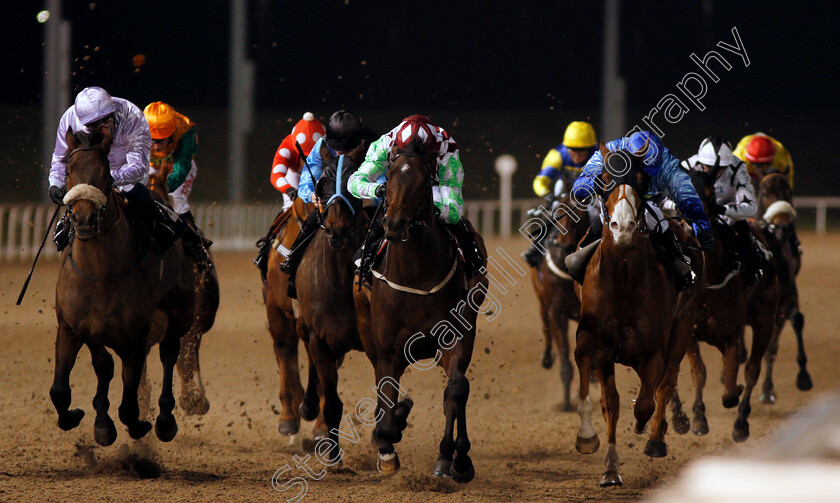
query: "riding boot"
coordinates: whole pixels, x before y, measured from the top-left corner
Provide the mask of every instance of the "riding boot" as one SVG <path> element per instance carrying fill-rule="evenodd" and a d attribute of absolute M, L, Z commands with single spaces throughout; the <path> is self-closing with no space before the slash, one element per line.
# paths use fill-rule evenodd
<path fill-rule="evenodd" d="M 194 215 L 189 210 L 184 213 L 179 215 L 180 218 L 185 221 L 188 227 L 194 231 L 199 237 L 203 246 L 209 250 L 210 246 L 214 243 L 212 240 L 207 239 L 201 230 L 197 225 L 195 221 Z"/>
<path fill-rule="evenodd" d="M 171 209 L 162 204 L 155 201 L 147 187 L 141 184 L 136 184 L 131 190 L 124 193 L 127 199 L 135 206 L 140 217 L 139 221 L 148 233 L 151 239 L 151 246 L 157 253 L 162 254 L 179 238 L 187 225 Z"/>
<path fill-rule="evenodd" d="M 185 229 L 181 237 L 184 247 L 189 254 L 195 259 L 198 269 L 202 271 L 210 267 L 212 264 L 208 250 L 202 235 L 195 223 L 194 218 L 190 211 L 179 215 L 186 225 Z"/>
<path fill-rule="evenodd" d="M 291 248 L 288 257 L 279 267 L 281 271 L 289 275 L 287 295 L 293 299 L 297 298 L 296 292 L 295 281 L 297 269 L 303 257 L 306 247 L 315 235 L 319 227 L 319 223 L 318 219 L 319 213 L 317 209 L 313 209 L 309 214 L 301 227 L 300 231 Z"/>
<path fill-rule="evenodd" d="M 755 266 L 755 263 L 749 265 L 750 257 L 749 251 L 745 251 L 741 237 L 738 230 L 740 222 L 737 222 L 732 226 L 721 224 L 717 226 L 718 234 L 723 246 L 726 251 L 725 256 L 726 262 L 725 272 L 728 273 L 744 269 L 744 273 L 750 282 L 749 278 L 754 274 L 748 270 L 751 266 Z M 749 233 L 748 227 L 746 232 Z"/>
<path fill-rule="evenodd" d="M 747 221 L 743 220 L 734 223 L 733 228 L 737 243 L 737 248 L 744 259 L 740 262 L 744 265 L 747 282 L 750 286 L 759 281 L 764 275 L 763 267 L 765 263 L 763 255 L 758 249 L 753 235 Z"/>
<path fill-rule="evenodd" d="M 582 285 L 588 264 L 601 242 L 603 226 L 599 218 L 592 222 L 590 227 L 579 245 L 578 250 L 567 255 L 564 260 L 566 267 L 573 279 Z"/>
<path fill-rule="evenodd" d="M 696 275 L 691 268 L 690 261 L 682 252 L 677 241 L 676 237 L 670 228 L 663 233 L 651 232 L 650 237 L 658 256 L 659 260 L 667 267 L 671 267 L 675 274 L 677 291 L 681 292 L 693 285 L 696 279 Z"/>
<path fill-rule="evenodd" d="M 532 267 L 537 267 L 544 257 L 544 243 L 547 237 L 543 236 L 540 239 L 534 240 L 526 251 L 521 254 L 521 257 Z"/>
<path fill-rule="evenodd" d="M 375 260 L 384 238 L 384 230 L 381 219 L 371 221 L 368 236 L 363 244 L 354 255 L 353 260 L 358 268 L 357 272 L 359 276 L 361 284 L 367 285 L 371 285 L 372 275 L 371 271 L 375 264 Z"/>
<path fill-rule="evenodd" d="M 463 217 L 457 223 L 448 225 L 448 227 L 454 236 L 457 243 L 464 257 L 466 271 L 468 279 L 474 278 L 483 266 L 483 257 L 476 243 L 475 234 L 469 227 Z"/>

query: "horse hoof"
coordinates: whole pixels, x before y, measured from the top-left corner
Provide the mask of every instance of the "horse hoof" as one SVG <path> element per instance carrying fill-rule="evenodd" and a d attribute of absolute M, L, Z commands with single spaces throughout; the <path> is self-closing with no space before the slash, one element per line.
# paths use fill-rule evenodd
<path fill-rule="evenodd" d="M 320 405 L 316 403 L 315 407 L 308 407 L 305 400 L 299 405 L 299 411 L 301 418 L 307 421 L 312 421 L 316 420 L 320 412 Z"/>
<path fill-rule="evenodd" d="M 748 439 L 750 435 L 748 422 L 744 419 L 743 424 L 740 420 L 736 420 L 733 430 L 732 435 L 733 440 L 737 443 L 741 443 Z"/>
<path fill-rule="evenodd" d="M 708 422 L 707 422 L 706 418 L 695 418 L 692 420 L 691 429 L 692 433 L 698 436 L 702 436 L 708 434 L 709 432 Z"/>
<path fill-rule="evenodd" d="M 326 467 L 326 470 L 333 473 L 338 472 L 342 470 L 344 466 L 343 464 L 343 460 L 339 459 L 338 461 L 334 462 Z"/>
<path fill-rule="evenodd" d="M 400 469 L 400 463 L 398 455 L 395 450 L 393 453 L 385 454 L 379 453 L 377 461 L 377 471 L 387 476 L 393 475 Z"/>
<path fill-rule="evenodd" d="M 763 391 L 760 397 L 760 401 L 765 404 L 774 404 L 776 400 L 776 396 L 774 391 Z"/>
<path fill-rule="evenodd" d="M 449 474 L 454 481 L 458 483 L 467 483 L 474 479 L 475 473 L 474 466 L 469 456 L 465 455 L 456 457 L 456 458 L 450 469 Z"/>
<path fill-rule="evenodd" d="M 597 452 L 600 446 L 600 442 L 597 434 L 591 438 L 585 438 L 577 436 L 575 444 L 576 449 L 579 453 L 584 454 L 591 454 Z"/>
<path fill-rule="evenodd" d="M 797 376 L 796 382 L 797 388 L 801 391 L 807 391 L 812 389 L 813 383 L 810 374 L 805 370 L 800 370 Z"/>
<path fill-rule="evenodd" d="M 94 438 L 97 444 L 108 447 L 113 444 L 117 437 L 117 431 L 114 423 L 110 418 L 102 419 L 102 424 L 95 424 L 94 429 Z"/>
<path fill-rule="evenodd" d="M 678 413 L 673 415 L 672 420 L 673 427 L 675 432 L 680 435 L 685 434 L 690 430 L 690 422 L 687 415 L 681 411 Z"/>
<path fill-rule="evenodd" d="M 665 442 L 660 440 L 649 440 L 646 445 L 644 450 L 644 454 L 652 458 L 661 458 L 667 456 L 667 447 Z"/>
<path fill-rule="evenodd" d="M 185 414 L 189 416 L 196 415 L 203 415 L 207 413 L 210 407 L 209 401 L 205 396 L 198 400 L 187 400 L 182 398 L 180 402 L 181 407 Z"/>
<path fill-rule="evenodd" d="M 453 462 L 452 459 L 444 459 L 438 459 L 433 470 L 432 475 L 436 477 L 449 477 Z"/>
<path fill-rule="evenodd" d="M 644 434 L 647 428 L 647 421 L 639 427 L 639 423 L 638 419 L 634 419 L 632 423 L 632 428 L 633 432 L 639 435 L 640 435 Z"/>
<path fill-rule="evenodd" d="M 543 355 L 541 363 L 544 369 L 551 369 L 555 360 L 555 356 L 549 351 L 545 351 Z"/>
<path fill-rule="evenodd" d="M 294 419 L 279 420 L 278 431 L 280 435 L 289 436 L 295 435 L 299 432 L 299 428 L 297 420 L 293 418 Z"/>
<path fill-rule="evenodd" d="M 620 486 L 624 484 L 621 477 L 617 471 L 606 471 L 602 476 L 600 482 L 600 487 Z"/>
<path fill-rule="evenodd" d="M 145 436 L 152 428 L 151 422 L 145 421 L 137 421 L 136 423 L 128 427 L 130 437 L 136 440 L 141 438 Z"/>
<path fill-rule="evenodd" d="M 59 415 L 58 424 L 61 429 L 65 431 L 71 430 L 79 425 L 85 414 L 84 410 L 78 409 L 69 410 L 64 414 Z"/>
<path fill-rule="evenodd" d="M 178 431 L 177 423 L 174 417 L 171 414 L 166 416 L 159 415 L 155 423 L 155 432 L 157 437 L 164 442 L 168 442 L 174 439 Z"/>
<path fill-rule="evenodd" d="M 572 405 L 571 401 L 565 401 L 562 406 L 561 410 L 564 412 L 571 412 L 576 411 L 576 408 Z"/>
<path fill-rule="evenodd" d="M 321 425 L 313 430 L 313 439 L 315 442 L 329 437 L 329 432 L 326 425 Z"/>
<path fill-rule="evenodd" d="M 728 395 L 723 397 L 722 402 L 723 406 L 728 409 L 732 408 L 737 406 L 739 402 L 738 396 L 736 396 Z"/>

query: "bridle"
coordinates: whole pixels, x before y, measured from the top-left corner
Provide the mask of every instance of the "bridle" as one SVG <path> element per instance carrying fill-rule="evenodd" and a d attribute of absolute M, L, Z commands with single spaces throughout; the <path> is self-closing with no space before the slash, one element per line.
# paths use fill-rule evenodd
<path fill-rule="evenodd" d="M 424 185 L 424 193 L 429 196 L 424 198 L 418 206 L 413 216 L 408 220 L 406 238 L 402 241 L 407 241 L 410 230 L 415 227 L 426 228 L 434 221 L 427 221 L 425 214 L 428 210 L 429 205 L 434 207 L 435 212 L 439 211 L 434 205 L 433 198 L 431 193 L 434 182 L 434 176 L 430 164 L 426 158 L 414 152 L 407 151 L 399 153 L 392 161 L 393 164 L 401 157 L 409 157 L 421 160 L 426 170 L 426 175 Z M 387 212 L 387 200 L 382 204 Z"/>
<path fill-rule="evenodd" d="M 72 150 L 65 158 L 65 180 L 69 175 L 69 165 L 71 157 L 79 152 L 86 151 L 97 151 L 105 158 L 106 168 L 105 170 L 106 174 L 107 186 L 105 191 L 106 201 L 102 206 L 98 208 L 94 225 L 97 235 L 106 232 L 115 226 L 121 218 L 121 212 L 118 219 L 110 228 L 106 229 L 102 228 L 102 222 L 109 203 L 113 197 L 113 190 L 114 180 L 111 174 L 108 164 L 107 156 L 103 150 L 96 146 L 88 146 L 84 147 L 78 147 Z M 71 216 L 73 213 L 73 205 L 76 201 L 69 201 L 67 204 L 67 209 L 63 218 L 73 227 Z"/>

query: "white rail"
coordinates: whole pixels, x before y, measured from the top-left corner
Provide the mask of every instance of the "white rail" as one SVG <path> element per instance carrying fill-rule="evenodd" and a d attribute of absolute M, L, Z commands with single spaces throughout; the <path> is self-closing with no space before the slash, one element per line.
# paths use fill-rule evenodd
<path fill-rule="evenodd" d="M 198 224 L 209 239 L 214 240 L 213 251 L 256 251 L 255 241 L 264 234 L 279 209 L 271 205 L 214 203 L 209 204 L 193 204 L 192 208 Z M 0 205 L 0 261 L 30 260 L 34 257 L 55 206 L 42 204 L 22 204 Z M 466 216 L 483 235 L 503 235 L 501 205 L 498 200 L 469 201 L 465 205 Z M 825 234 L 827 227 L 827 214 L 829 209 L 840 209 L 840 197 L 797 197 L 795 201 L 797 209 L 815 209 L 815 230 L 817 234 Z M 507 230 L 516 236 L 516 230 L 528 220 L 527 210 L 541 204 L 541 199 L 520 199 L 511 201 L 511 214 L 509 220 L 514 228 Z M 46 258 L 53 257 L 58 253 L 49 238 L 42 255 Z"/>

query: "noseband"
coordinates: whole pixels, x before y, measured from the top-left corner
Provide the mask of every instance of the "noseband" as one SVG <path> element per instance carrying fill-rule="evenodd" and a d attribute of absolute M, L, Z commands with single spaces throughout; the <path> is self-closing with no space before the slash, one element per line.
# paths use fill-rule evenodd
<path fill-rule="evenodd" d="M 113 196 L 112 192 L 114 181 L 110 171 L 110 166 L 107 166 L 105 170 L 108 184 L 104 193 L 106 200 L 105 204 L 97 208 L 97 213 L 94 225 L 97 235 L 106 231 L 102 227 L 102 221 L 109 201 Z M 94 146 L 88 146 L 86 147 L 78 147 L 71 151 L 65 158 L 66 167 L 65 172 L 65 180 L 69 175 L 69 162 L 72 156 L 79 152 L 86 151 L 96 151 L 105 157 L 106 165 L 108 162 L 107 157 L 100 147 Z M 67 220 L 72 227 L 72 221 L 70 217 L 73 213 L 73 207 L 74 201 L 67 201 L 67 210 L 63 218 Z"/>

